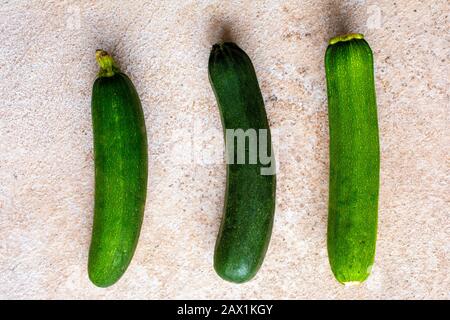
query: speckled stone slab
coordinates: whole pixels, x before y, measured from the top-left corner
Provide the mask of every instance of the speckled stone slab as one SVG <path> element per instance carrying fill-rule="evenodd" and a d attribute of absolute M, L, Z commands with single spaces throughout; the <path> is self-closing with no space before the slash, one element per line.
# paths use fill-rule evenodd
<path fill-rule="evenodd" d="M 238 299 L 377 299 L 450 298 L 450 203 L 449 12 L 449 1 L 383 1 L 361 0 L 333 1 L 174 1 L 16 1 L 1 1 L 0 15 L 0 298 L 77 299 L 137 298 Z M 344 32 L 363 32 L 374 51 L 382 158 L 378 245 L 373 275 L 360 287 L 343 287 L 334 280 L 328 265 L 326 246 L 328 175 L 328 138 L 327 105 L 323 60 L 328 39 Z M 249 54 L 256 68 L 274 138 L 278 166 L 277 209 L 272 239 L 264 265 L 253 281 L 240 285 L 223 282 L 212 269 L 213 250 L 222 212 L 225 178 L 221 124 L 215 98 L 208 82 L 207 61 L 212 44 L 223 39 L 234 40 Z M 115 286 L 105 289 L 95 288 L 87 278 L 87 259 L 93 212 L 93 156 L 90 105 L 91 87 L 97 71 L 94 55 L 97 47 L 110 51 L 137 87 L 144 108 L 149 138 L 149 178 L 148 199 L 140 241 L 134 259 L 124 277 Z"/>

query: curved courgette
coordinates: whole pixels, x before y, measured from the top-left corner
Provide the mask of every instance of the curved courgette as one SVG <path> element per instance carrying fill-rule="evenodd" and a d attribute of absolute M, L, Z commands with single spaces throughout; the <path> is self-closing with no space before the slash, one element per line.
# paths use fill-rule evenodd
<path fill-rule="evenodd" d="M 227 138 L 230 131 L 242 129 L 245 133 L 256 133 L 256 140 L 252 141 L 269 152 L 266 153 L 271 156 L 272 150 L 270 132 L 263 101 L 254 68 L 248 55 L 234 43 L 215 44 L 212 49 L 209 61 L 209 78 L 218 103 L 223 127 L 226 136 L 225 143 L 229 157 L 227 163 L 227 179 L 225 196 L 224 213 L 215 248 L 214 267 L 219 276 L 228 281 L 239 283 L 247 281 L 254 277 L 262 263 L 270 241 L 275 207 L 275 195 L 276 181 L 275 172 L 265 173 L 263 169 L 274 168 L 273 157 L 269 165 L 259 158 L 252 164 L 250 160 L 251 146 L 249 141 L 245 148 L 245 163 L 239 163 L 239 149 L 233 136 L 232 142 Z"/>
<path fill-rule="evenodd" d="M 331 39 L 325 55 L 325 66 L 327 82 L 330 144 L 329 210 L 328 225 L 328 252 L 331 268 L 337 280 L 345 284 L 362 282 L 368 277 L 374 262 L 377 228 L 380 158 L 377 113 L 372 52 L 368 44 L 360 34 L 351 34 Z"/>
<path fill-rule="evenodd" d="M 106 287 L 115 283 L 125 272 L 133 256 L 138 240 L 143 218 L 147 187 L 147 137 L 143 113 L 139 97 L 131 80 L 116 67 L 112 58 L 105 51 L 97 50 L 96 57 L 100 67 L 100 72 L 93 86 L 92 97 L 92 111 L 95 163 L 95 198 L 94 219 L 88 266 L 89 277 L 94 284 L 101 287 Z"/>

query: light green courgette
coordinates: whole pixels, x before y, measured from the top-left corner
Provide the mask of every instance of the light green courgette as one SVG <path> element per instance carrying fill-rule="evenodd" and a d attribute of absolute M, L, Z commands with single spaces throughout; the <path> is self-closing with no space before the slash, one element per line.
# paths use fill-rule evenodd
<path fill-rule="evenodd" d="M 327 82 L 330 144 L 329 214 L 328 223 L 328 251 L 331 268 L 337 280 L 345 284 L 359 283 L 365 280 L 370 274 L 374 261 L 377 231 L 380 155 L 376 100 L 374 80 L 373 57 L 371 49 L 362 34 L 351 34 L 331 39 L 325 55 L 325 66 Z"/>

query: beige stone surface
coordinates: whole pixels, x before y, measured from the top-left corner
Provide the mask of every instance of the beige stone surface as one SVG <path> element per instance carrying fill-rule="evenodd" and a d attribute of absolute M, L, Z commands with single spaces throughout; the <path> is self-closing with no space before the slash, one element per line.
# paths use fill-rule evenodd
<path fill-rule="evenodd" d="M 450 298 L 450 203 L 449 14 L 449 1 L 382 1 L 360 0 L 338 1 L 171 1 L 0 1 L 0 298 L 77 299 L 137 298 L 260 299 L 377 299 Z M 326 248 L 328 157 L 328 128 L 323 58 L 328 38 L 347 31 L 364 33 L 374 52 L 382 155 L 378 244 L 375 267 L 369 281 L 358 287 L 343 287 L 335 281 L 329 269 Z M 263 266 L 253 281 L 240 285 L 223 282 L 214 272 L 212 266 L 213 249 L 222 212 L 225 172 L 222 156 L 223 145 L 218 109 L 208 81 L 207 62 L 211 45 L 224 37 L 234 40 L 250 55 L 256 68 L 274 136 L 279 168 L 276 217 L 271 244 Z M 87 258 L 92 220 L 93 194 L 93 165 L 90 103 L 91 87 L 97 71 L 94 54 L 97 47 L 110 51 L 135 84 L 142 100 L 148 130 L 150 158 L 148 200 L 141 237 L 134 259 L 124 277 L 115 286 L 105 289 L 95 288 L 87 279 Z"/>

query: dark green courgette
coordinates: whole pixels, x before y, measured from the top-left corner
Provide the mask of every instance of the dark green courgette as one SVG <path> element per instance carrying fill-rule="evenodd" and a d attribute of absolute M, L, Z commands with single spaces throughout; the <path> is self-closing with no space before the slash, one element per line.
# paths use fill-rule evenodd
<path fill-rule="evenodd" d="M 95 198 L 94 219 L 88 266 L 89 277 L 94 284 L 101 287 L 106 287 L 112 285 L 123 275 L 132 259 L 138 240 L 143 218 L 147 189 L 147 137 L 143 113 L 139 97 L 131 80 L 116 67 L 112 58 L 105 51 L 97 50 L 96 57 L 100 67 L 100 72 L 93 86 L 92 97 L 92 111 L 94 142 L 95 166 Z"/>
<path fill-rule="evenodd" d="M 377 228 L 380 158 L 377 113 L 372 50 L 361 34 L 351 34 L 331 39 L 325 55 L 325 66 L 327 82 L 330 147 L 329 211 L 328 226 L 328 251 L 331 268 L 337 280 L 343 284 L 359 283 L 365 280 L 369 275 L 374 262 Z"/>
<path fill-rule="evenodd" d="M 215 248 L 214 267 L 219 276 L 228 281 L 239 283 L 247 281 L 254 277 L 262 263 L 269 244 L 274 217 L 276 180 L 275 173 L 262 173 L 269 167 L 274 167 L 273 158 L 270 165 L 258 158 L 254 164 L 250 162 L 250 141 L 246 144 L 245 153 L 245 163 L 239 163 L 239 159 L 237 141 L 226 139 L 227 154 L 232 149 L 227 165 L 227 180 L 225 198 L 224 213 Z M 270 131 L 263 101 L 254 68 L 248 55 L 234 43 L 215 44 L 212 49 L 209 61 L 209 78 L 218 103 L 223 127 L 226 138 L 230 130 L 236 130 L 261 132 L 262 135 L 257 134 L 258 145 L 267 150 L 267 155 L 271 156 L 272 150 Z M 261 140 L 264 135 L 267 140 Z M 229 149 L 232 143 L 234 148 Z"/>

